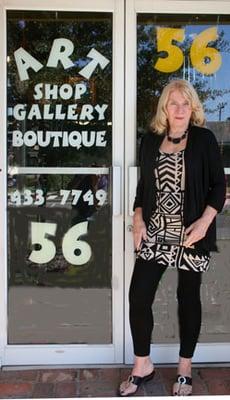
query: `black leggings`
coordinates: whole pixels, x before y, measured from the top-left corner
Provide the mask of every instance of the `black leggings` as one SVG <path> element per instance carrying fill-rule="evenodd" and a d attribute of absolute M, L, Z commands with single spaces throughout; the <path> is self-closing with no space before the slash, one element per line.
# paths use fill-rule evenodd
<path fill-rule="evenodd" d="M 146 356 L 150 354 L 151 336 L 154 324 L 152 310 L 152 305 L 159 282 L 167 267 L 162 266 L 154 261 L 147 261 L 140 258 L 136 260 L 129 291 L 130 315 L 130 324 L 134 347 L 134 354 L 137 356 Z M 185 271 L 178 268 L 178 286 L 177 291 L 179 324 L 180 344 L 180 357 L 191 358 L 193 355 L 200 331 L 201 321 L 201 305 L 200 296 L 201 272 Z"/>

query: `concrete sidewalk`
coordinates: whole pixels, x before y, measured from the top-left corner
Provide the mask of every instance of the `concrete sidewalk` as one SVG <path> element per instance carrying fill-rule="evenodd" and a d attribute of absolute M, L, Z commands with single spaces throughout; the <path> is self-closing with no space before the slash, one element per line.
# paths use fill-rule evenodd
<path fill-rule="evenodd" d="M 71 368 L 18 370 L 4 369 L 0 371 L 0 398 L 47 398 L 94 397 L 115 397 L 118 385 L 125 378 L 129 375 L 131 369 L 124 367 L 110 367 L 106 368 Z M 193 369 L 193 395 L 230 395 L 230 368 L 220 367 L 197 367 Z M 176 375 L 176 367 L 168 367 L 156 366 L 156 374 L 154 380 L 147 383 L 141 387 L 136 396 L 170 396 L 173 382 Z"/>

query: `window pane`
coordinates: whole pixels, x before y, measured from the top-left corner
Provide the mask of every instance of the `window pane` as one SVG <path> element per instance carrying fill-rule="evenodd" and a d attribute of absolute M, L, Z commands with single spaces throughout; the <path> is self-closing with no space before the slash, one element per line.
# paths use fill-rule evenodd
<path fill-rule="evenodd" d="M 10 166 L 61 166 L 111 166 L 112 126 L 112 23 L 111 13 L 91 13 L 12 11 L 8 11 L 7 38 L 8 92 L 8 150 Z"/>
<path fill-rule="evenodd" d="M 208 126 L 214 133 L 220 146 L 224 165 L 229 171 L 230 163 L 230 90 L 229 72 L 230 56 L 230 17 L 226 15 L 195 15 L 139 14 L 137 20 L 137 155 L 142 135 L 149 129 L 149 123 L 156 110 L 158 99 L 163 88 L 170 80 L 175 78 L 188 80 L 194 85 L 204 106 Z M 226 283 L 230 280 L 229 269 L 230 210 L 229 205 L 229 198 L 217 220 L 220 253 L 213 254 L 210 271 L 203 277 L 202 294 L 204 306 L 204 313 L 200 342 L 230 342 L 230 323 L 226 316 L 226 306 L 228 302 L 229 290 Z M 175 271 L 169 270 L 165 276 L 156 296 L 154 342 L 167 343 L 178 342 L 178 333 L 177 328 L 176 275 Z M 229 174 L 226 178 L 229 186 Z"/>
<path fill-rule="evenodd" d="M 111 343 L 111 229 L 110 180 L 108 174 L 97 175 L 92 173 L 79 175 L 19 175 L 14 182 L 14 186 L 9 189 L 8 202 L 8 219 L 9 241 L 8 249 L 9 287 L 9 343 Z"/>
<path fill-rule="evenodd" d="M 8 11 L 7 15 L 8 117 L 8 307 L 8 340 L 10 344 L 74 343 L 101 344 L 112 343 L 112 291 L 111 287 L 112 265 L 112 216 L 110 167 L 112 163 L 112 13 L 101 13 L 29 11 Z M 70 169 L 66 173 L 61 167 L 73 167 L 78 169 L 76 174 Z M 36 173 L 27 167 L 37 167 Z M 46 172 L 43 167 L 52 167 Z"/>

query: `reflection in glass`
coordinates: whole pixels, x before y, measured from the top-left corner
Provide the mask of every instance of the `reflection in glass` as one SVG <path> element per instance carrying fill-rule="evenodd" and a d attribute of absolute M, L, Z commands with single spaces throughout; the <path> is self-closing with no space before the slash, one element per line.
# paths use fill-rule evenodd
<path fill-rule="evenodd" d="M 172 79 L 186 79 L 194 85 L 204 106 L 208 127 L 214 132 L 220 147 L 224 166 L 229 168 L 230 162 L 230 86 L 227 72 L 230 61 L 230 20 L 228 15 L 176 15 L 178 16 L 155 14 L 139 14 L 137 25 L 137 154 L 138 154 L 141 138 L 148 128 L 149 123 L 156 110 L 158 99 L 163 87 Z M 224 211 L 228 216 L 228 226 L 230 226 L 229 220 L 230 214 Z M 230 228 L 227 237 L 230 238 Z M 217 225 L 220 226 L 220 220 Z"/>
<path fill-rule="evenodd" d="M 9 264 L 9 343 L 77 343 L 81 342 L 92 343 L 111 343 L 111 225 L 110 182 L 108 174 L 97 175 L 93 174 L 87 175 L 18 175 L 9 189 L 8 200 Z"/>
<path fill-rule="evenodd" d="M 193 84 L 203 103 L 207 120 L 207 125 L 215 134 L 220 147 L 224 166 L 229 169 L 230 163 L 230 83 L 229 78 L 230 50 L 230 19 L 228 15 L 199 15 L 138 14 L 137 23 L 137 153 L 138 155 L 141 138 L 148 128 L 150 121 L 156 110 L 158 99 L 163 88 L 171 79 L 179 78 L 188 80 Z M 205 275 L 202 287 L 202 295 L 204 306 L 204 316 L 200 339 L 204 342 L 230 342 L 230 326 L 229 321 L 226 317 L 226 308 L 229 292 L 225 282 L 229 282 L 229 249 L 230 227 L 229 190 L 229 175 L 227 175 L 228 192 L 225 207 L 217 219 L 218 235 L 220 253 L 213 254 L 211 267 L 209 273 Z M 156 297 L 155 323 L 154 342 L 165 343 L 178 343 L 177 323 L 175 319 L 177 304 L 175 292 L 176 284 L 176 272 L 169 270 L 163 280 Z"/>
<path fill-rule="evenodd" d="M 112 13 L 88 13 L 33 11 L 7 11 L 7 66 L 8 78 L 7 82 L 8 102 L 8 162 L 10 167 L 44 166 L 83 166 L 91 165 L 100 166 L 111 166 L 112 125 Z"/>
<path fill-rule="evenodd" d="M 218 239 L 226 240 L 230 240 L 230 228 L 229 230 L 230 224 L 229 220 L 230 216 L 230 174 L 229 174 L 227 175 L 226 176 L 226 182 L 227 186 L 226 199 L 224 207 L 220 215 L 218 215 L 217 222 L 217 235 Z"/>
<path fill-rule="evenodd" d="M 100 13 L 8 10 L 7 15 L 7 92 L 8 130 L 7 134 L 8 150 L 8 338 L 9 344 L 72 343 L 103 344 L 112 343 L 112 303 L 111 276 L 112 272 L 111 215 L 111 183 L 108 173 L 98 175 L 94 170 L 95 166 L 107 170 L 112 164 L 112 13 Z M 79 174 L 63 175 L 62 167 L 79 167 Z M 43 167 L 59 167 L 58 171 L 49 175 L 43 171 Z M 36 174 L 27 173 L 26 167 L 37 167 Z M 81 167 L 88 167 L 92 172 L 83 174 Z"/>
<path fill-rule="evenodd" d="M 207 120 L 217 137 L 217 141 L 228 148 L 222 152 L 229 152 L 230 134 L 230 100 L 229 96 L 230 90 L 228 75 L 228 68 L 230 60 L 230 20 L 228 15 L 183 15 L 139 14 L 137 29 L 137 123 L 138 147 L 141 137 L 148 127 L 151 117 L 155 112 L 159 96 L 164 86 L 172 79 L 186 79 L 194 85 L 203 103 Z M 225 166 L 229 166 L 229 153 L 224 159 Z M 209 53 L 210 47 L 214 52 L 213 58 Z M 173 57 L 175 50 L 177 57 Z M 217 32 L 217 37 L 215 40 L 215 32 Z M 207 71 L 207 66 L 211 68 Z"/>

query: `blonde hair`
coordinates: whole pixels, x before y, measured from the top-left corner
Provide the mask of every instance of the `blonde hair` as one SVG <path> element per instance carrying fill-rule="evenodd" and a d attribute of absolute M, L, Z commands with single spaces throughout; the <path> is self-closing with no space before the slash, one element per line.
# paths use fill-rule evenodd
<path fill-rule="evenodd" d="M 192 112 L 190 122 L 191 125 L 204 126 L 205 122 L 205 118 L 204 114 L 203 107 L 200 101 L 197 93 L 192 85 L 186 80 L 179 79 L 177 80 L 173 80 L 165 86 L 159 99 L 156 114 L 153 118 L 150 124 L 150 128 L 152 128 L 155 133 L 160 134 L 164 133 L 168 128 L 167 112 L 166 108 L 170 93 L 177 90 L 190 102 L 192 108 Z"/>

